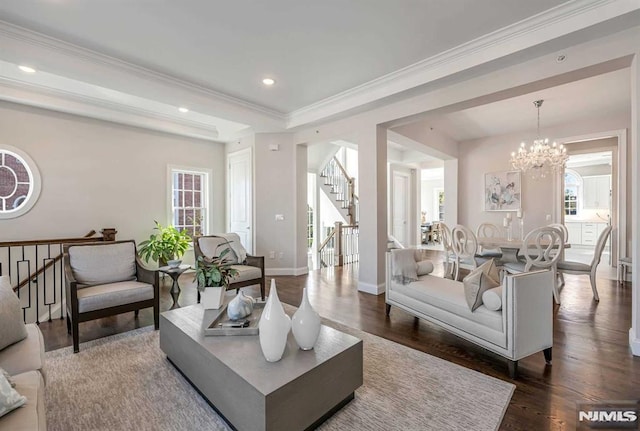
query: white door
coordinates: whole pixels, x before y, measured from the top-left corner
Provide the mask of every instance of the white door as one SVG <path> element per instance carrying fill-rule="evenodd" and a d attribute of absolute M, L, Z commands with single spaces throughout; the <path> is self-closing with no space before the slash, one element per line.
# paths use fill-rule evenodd
<path fill-rule="evenodd" d="M 252 157 L 251 148 L 228 154 L 228 174 L 227 178 L 228 200 L 228 232 L 238 233 L 243 245 L 249 254 L 253 253 L 252 204 Z"/>
<path fill-rule="evenodd" d="M 402 245 L 407 246 L 408 234 L 409 197 L 409 175 L 399 172 L 394 172 L 393 176 L 392 191 L 392 234 Z"/>

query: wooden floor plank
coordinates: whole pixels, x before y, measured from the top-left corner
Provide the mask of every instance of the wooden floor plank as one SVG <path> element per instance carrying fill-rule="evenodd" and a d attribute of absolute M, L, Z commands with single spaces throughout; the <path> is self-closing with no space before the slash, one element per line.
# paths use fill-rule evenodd
<path fill-rule="evenodd" d="M 561 292 L 562 304 L 554 308 L 554 335 L 553 366 L 546 366 L 541 352 L 521 360 L 519 368 L 520 375 L 517 380 L 509 380 L 506 360 L 429 323 L 415 318 L 394 307 L 390 316 L 386 317 L 384 295 L 374 296 L 357 291 L 357 264 L 339 268 L 328 268 L 297 277 L 275 277 L 281 301 L 297 306 L 301 300 L 303 287 L 308 289 L 310 302 L 322 316 L 388 339 L 494 377 L 515 383 L 517 387 L 501 427 L 506 430 L 555 429 L 574 430 L 576 425 L 576 402 L 606 400 L 640 399 L 640 358 L 631 355 L 628 343 L 628 333 L 631 323 L 631 284 L 618 285 L 614 280 L 598 279 L 600 303 L 593 301 L 588 277 L 566 275 L 566 285 Z M 130 313 L 81 324 L 81 342 L 153 324 L 152 310 L 142 310 L 138 319 Z M 71 337 L 67 335 L 65 322 L 58 320 L 40 323 L 47 351 L 71 345 Z M 179 282 L 183 288 L 179 301 L 181 305 L 196 303 L 195 289 L 191 283 L 192 275 L 184 273 Z M 161 288 L 161 309 L 165 310 L 171 308 L 170 285 L 168 278 Z M 441 252 L 425 251 L 424 255 L 437 262 L 436 271 L 440 276 L 443 272 Z M 246 288 L 246 292 L 259 297 L 259 288 Z"/>

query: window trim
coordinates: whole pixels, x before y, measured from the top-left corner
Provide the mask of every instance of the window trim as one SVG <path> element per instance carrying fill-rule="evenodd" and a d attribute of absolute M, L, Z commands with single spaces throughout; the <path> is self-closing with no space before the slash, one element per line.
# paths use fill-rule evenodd
<path fill-rule="evenodd" d="M 5 211 L 0 211 L 0 220 L 12 219 L 22 216 L 32 209 L 39 198 L 41 190 L 41 177 L 38 166 L 30 156 L 20 149 L 9 145 L 0 144 L 0 150 L 12 153 L 19 158 L 26 167 L 32 181 L 32 185 L 26 198 L 24 203 L 17 209 L 4 212 Z"/>
<path fill-rule="evenodd" d="M 167 224 L 173 225 L 173 173 L 178 172 L 192 174 L 204 174 L 205 176 L 203 195 L 202 197 L 206 215 L 202 223 L 203 234 L 207 235 L 210 231 L 212 182 L 213 170 L 205 168 L 199 167 L 180 165 L 168 164 L 167 167 L 166 188 L 167 220 Z"/>
<path fill-rule="evenodd" d="M 562 211 L 565 217 L 567 216 L 572 217 L 578 217 L 581 213 L 583 209 L 583 204 L 584 200 L 583 193 L 583 179 L 581 175 L 576 171 L 572 169 L 566 168 L 562 179 L 563 183 L 563 204 Z M 572 176 L 577 180 L 575 184 L 571 183 L 570 186 L 576 187 L 576 214 L 566 214 L 566 200 L 565 198 L 566 194 L 564 193 L 567 187 L 566 178 L 567 173 Z"/>

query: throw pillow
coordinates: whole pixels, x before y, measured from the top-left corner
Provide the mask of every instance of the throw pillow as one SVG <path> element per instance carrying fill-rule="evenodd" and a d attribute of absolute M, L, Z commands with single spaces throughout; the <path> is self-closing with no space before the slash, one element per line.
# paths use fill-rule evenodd
<path fill-rule="evenodd" d="M 8 382 L 10 383 L 11 387 L 15 387 L 16 385 L 12 378 L 12 377 L 7 371 L 0 367 L 0 374 L 4 375 Z"/>
<path fill-rule="evenodd" d="M 27 337 L 27 331 L 23 319 L 23 314 L 19 298 L 14 293 L 8 276 L 0 276 L 0 350 Z"/>
<path fill-rule="evenodd" d="M 485 291 L 500 285 L 498 281 L 489 276 L 488 272 L 490 271 L 493 264 L 493 259 L 485 263 L 474 270 L 463 279 L 463 283 L 465 294 L 465 298 L 471 311 L 475 311 L 482 303 L 482 296 Z"/>
<path fill-rule="evenodd" d="M 0 374 L 0 417 L 1 417 L 26 403 L 26 397 L 22 396 L 14 389 L 12 387 L 4 375 Z"/>
<path fill-rule="evenodd" d="M 486 308 L 493 311 L 497 311 L 501 310 L 502 306 L 502 286 L 499 286 L 488 290 L 483 293 L 482 297 L 482 301 Z"/>
<path fill-rule="evenodd" d="M 423 260 L 418 262 L 417 263 L 417 269 L 416 271 L 418 276 L 427 275 L 434 271 L 434 266 L 432 262 L 428 260 Z"/>

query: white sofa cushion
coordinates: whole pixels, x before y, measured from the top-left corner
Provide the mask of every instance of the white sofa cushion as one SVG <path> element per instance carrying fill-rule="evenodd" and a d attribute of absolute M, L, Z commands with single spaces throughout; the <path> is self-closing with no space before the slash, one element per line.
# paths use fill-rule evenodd
<path fill-rule="evenodd" d="M 499 286 L 488 290 L 483 293 L 482 297 L 482 301 L 486 308 L 490 310 L 496 311 L 501 310 L 502 306 L 502 286 Z"/>
<path fill-rule="evenodd" d="M 33 370 L 40 371 L 46 377 L 44 370 L 45 353 L 43 337 L 38 325 L 34 324 L 26 324 L 27 337 L 19 342 L 11 345 L 0 351 L 0 366 L 13 376 L 20 373 Z"/>
<path fill-rule="evenodd" d="M 46 421 L 45 400 L 45 385 L 41 374 L 36 371 L 30 371 L 13 376 L 16 383 L 16 391 L 26 398 L 26 403 L 16 410 L 5 416 L 0 419 L 0 429 L 4 430 L 19 431 L 46 431 L 47 427 Z"/>
<path fill-rule="evenodd" d="M 469 322 L 472 326 L 477 327 L 478 324 L 492 329 L 493 330 L 503 332 L 503 320 L 502 313 L 498 311 L 492 311 L 481 305 L 474 313 L 469 308 L 466 301 L 463 285 L 461 282 L 429 275 L 419 277 L 419 281 L 404 285 L 395 282 L 390 293 L 392 295 L 396 292 L 401 295 L 409 297 L 426 304 L 445 311 L 445 314 L 451 313 L 456 315 Z"/>
<path fill-rule="evenodd" d="M 463 283 L 466 301 L 471 311 L 475 311 L 482 303 L 482 296 L 485 291 L 500 285 L 499 280 L 492 278 L 489 274 L 495 266 L 492 259 L 475 269 L 463 279 Z"/>
<path fill-rule="evenodd" d="M 422 260 L 417 262 L 417 267 L 416 272 L 418 277 L 419 276 L 427 275 L 433 272 L 434 268 L 434 267 L 433 263 L 429 260 Z"/>
<path fill-rule="evenodd" d="M 14 292 L 11 286 L 9 276 L 0 276 L 0 350 L 10 345 L 18 342 L 27 337 L 27 332 L 23 318 L 23 312 L 21 307 L 20 300 Z"/>
<path fill-rule="evenodd" d="M 75 278 L 78 283 L 84 285 L 94 285 L 119 282 L 124 281 L 135 280 L 136 276 L 136 269 L 135 246 L 133 242 L 125 242 L 121 243 L 92 245 L 82 245 L 69 247 L 69 262 Z"/>
<path fill-rule="evenodd" d="M 154 296 L 154 289 L 152 285 L 145 283 L 134 281 L 124 281 L 124 282 L 105 284 L 78 289 L 78 304 L 79 312 L 83 313 L 136 302 L 152 299 Z"/>

